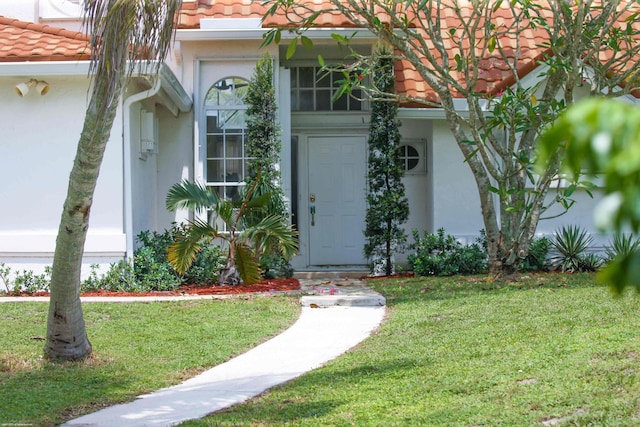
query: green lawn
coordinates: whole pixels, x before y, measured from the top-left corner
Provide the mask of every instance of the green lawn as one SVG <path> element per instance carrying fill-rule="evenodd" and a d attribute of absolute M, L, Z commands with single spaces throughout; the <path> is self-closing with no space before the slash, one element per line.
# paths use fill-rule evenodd
<path fill-rule="evenodd" d="M 42 360 L 48 303 L 0 303 L 0 418 L 0 425 L 15 425 L 54 426 L 64 421 L 114 403 L 130 400 L 135 396 L 177 383 L 244 351 L 287 328 L 297 319 L 299 311 L 298 297 L 250 297 L 245 299 L 203 300 L 179 302 L 131 303 L 85 303 L 84 309 L 88 332 L 94 350 L 92 358 L 84 362 L 57 364 Z"/>
<path fill-rule="evenodd" d="M 593 276 L 584 274 L 566 275 L 528 275 L 505 283 L 491 283 L 472 277 L 398 279 L 369 282 L 388 300 L 388 318 L 378 332 L 355 350 L 327 365 L 245 404 L 197 421 L 187 422 L 184 426 L 272 426 L 293 425 L 316 426 L 519 426 L 567 425 L 622 426 L 640 425 L 640 298 L 634 293 L 617 299 L 605 288 L 594 285 Z"/>

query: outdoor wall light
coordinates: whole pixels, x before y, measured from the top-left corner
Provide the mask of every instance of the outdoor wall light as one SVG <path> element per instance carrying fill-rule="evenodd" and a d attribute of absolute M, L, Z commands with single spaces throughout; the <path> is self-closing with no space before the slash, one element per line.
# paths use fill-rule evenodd
<path fill-rule="evenodd" d="M 30 79 L 29 81 L 20 83 L 15 85 L 14 89 L 16 93 L 20 96 L 26 96 L 33 87 L 41 96 L 46 94 L 49 90 L 50 86 L 47 82 L 42 80 Z"/>

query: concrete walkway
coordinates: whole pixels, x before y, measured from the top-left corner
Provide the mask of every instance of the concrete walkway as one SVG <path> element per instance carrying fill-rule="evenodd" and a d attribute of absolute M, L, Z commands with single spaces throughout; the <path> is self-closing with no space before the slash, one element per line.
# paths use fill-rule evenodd
<path fill-rule="evenodd" d="M 201 418 L 211 413 L 245 401 L 274 386 L 281 384 L 319 367 L 342 354 L 369 336 L 381 323 L 385 314 L 385 301 L 383 297 L 367 288 L 362 281 L 351 279 L 302 279 L 301 316 L 293 326 L 280 335 L 237 357 L 180 384 L 140 397 L 132 402 L 111 407 L 67 422 L 64 426 L 93 426 L 97 427 L 118 426 L 171 426 L 190 419 Z"/>

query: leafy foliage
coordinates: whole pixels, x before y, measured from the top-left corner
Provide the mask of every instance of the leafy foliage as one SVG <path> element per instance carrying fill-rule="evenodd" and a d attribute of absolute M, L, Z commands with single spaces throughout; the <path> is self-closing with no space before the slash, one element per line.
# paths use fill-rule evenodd
<path fill-rule="evenodd" d="M 268 53 L 257 62 L 254 72 L 248 85 L 246 95 L 244 99 L 247 106 L 246 115 L 247 137 L 247 157 L 251 159 L 248 163 L 247 183 L 256 183 L 253 189 L 253 196 L 257 197 L 270 193 L 270 197 L 266 210 L 269 214 L 278 215 L 287 215 L 287 209 L 284 194 L 280 183 L 281 177 L 277 165 L 280 159 L 281 144 L 280 139 L 281 131 L 277 117 L 277 110 L 276 93 L 274 83 L 273 63 L 274 59 Z M 257 223 L 261 219 L 259 214 L 247 213 L 245 220 L 249 223 Z M 249 190 L 250 186 L 245 186 L 243 195 Z"/>
<path fill-rule="evenodd" d="M 631 234 L 617 233 L 605 248 L 606 257 L 606 261 L 610 262 L 618 258 L 628 258 L 640 249 L 640 239 Z"/>
<path fill-rule="evenodd" d="M 416 275 L 449 276 L 459 274 L 477 274 L 487 272 L 487 257 L 482 238 L 478 239 L 475 243 L 468 245 L 463 245 L 453 236 L 445 233 L 445 229 L 441 228 L 434 234 L 424 231 L 422 237 L 415 228 L 413 232 L 414 243 L 408 247 L 415 252 L 408 257 L 410 267 Z"/>
<path fill-rule="evenodd" d="M 388 100 L 372 100 L 371 122 L 369 129 L 368 154 L 368 186 L 365 237 L 364 255 L 375 262 L 381 261 L 383 273 L 390 276 L 393 272 L 393 253 L 401 249 L 406 239 L 406 235 L 400 225 L 407 221 L 409 214 L 409 205 L 402 180 L 404 173 L 404 167 L 400 159 L 399 146 L 401 136 L 399 131 L 400 123 L 397 117 L 399 103 Z M 395 92 L 394 61 L 392 55 L 382 48 L 378 53 L 377 66 L 373 74 L 374 83 L 378 89 L 386 93 Z M 376 266 L 372 265 L 372 272 Z"/>
<path fill-rule="evenodd" d="M 587 231 L 576 225 L 562 226 L 555 234 L 552 244 L 554 252 L 551 258 L 551 268 L 555 270 L 560 270 L 563 272 L 574 272 L 595 271 L 600 267 L 601 262 L 595 254 L 588 254 L 587 251 L 592 242 L 592 238 L 585 232 Z"/>
<path fill-rule="evenodd" d="M 32 294 L 41 291 L 48 292 L 50 287 L 51 266 L 46 266 L 43 274 L 36 274 L 30 270 L 22 270 L 22 272 L 16 272 L 12 279 L 11 268 L 3 263 L 0 263 L 0 279 L 3 283 L 5 290 L 3 292 L 9 295 Z"/>
<path fill-rule="evenodd" d="M 550 159 L 549 153 L 556 147 L 560 147 L 564 152 L 564 158 L 561 166 L 568 179 L 575 181 L 577 174 L 584 171 L 591 176 L 602 176 L 604 184 L 602 189 L 605 195 L 595 210 L 595 224 L 601 231 L 613 231 L 618 234 L 629 227 L 636 234 L 640 229 L 640 212 L 637 208 L 637 201 L 640 196 L 640 156 L 638 152 L 640 145 L 640 109 L 614 100 L 599 98 L 595 98 L 582 101 L 569 108 L 541 138 L 538 163 L 543 167 Z M 618 256 L 609 259 L 606 266 L 600 271 L 598 278 L 602 282 L 610 285 L 614 291 L 620 293 L 625 287 L 630 286 L 640 290 L 640 252 L 631 250 L 621 250 Z"/>
<path fill-rule="evenodd" d="M 206 244 L 197 255 L 189 269 L 180 275 L 167 261 L 167 249 L 185 234 L 185 229 L 175 223 L 171 228 L 161 233 L 157 232 L 143 231 L 137 235 L 138 247 L 134 253 L 133 264 L 123 260 L 112 264 L 105 274 L 99 275 L 97 265 L 93 265 L 90 275 L 82 284 L 81 288 L 83 292 L 100 290 L 120 292 L 143 292 L 173 290 L 183 283 L 204 285 L 216 283 L 220 272 L 224 265 L 224 259 L 221 248 L 214 244 Z"/>
<path fill-rule="evenodd" d="M 321 9 L 315 4 L 291 0 L 271 0 L 266 3 L 266 17 L 277 14 L 287 19 L 287 25 L 265 33 L 264 44 L 279 43 L 282 30 L 294 33 L 285 55 L 291 59 L 299 42 L 307 49 L 313 44 L 304 35 L 326 14 L 339 14 L 356 27 L 366 29 L 393 48 L 395 59 L 411 64 L 432 91 L 415 91 L 392 99 L 443 109 L 459 148 L 474 175 L 488 241 L 489 267 L 494 274 L 514 272 L 528 250 L 539 220 L 556 201 L 567 210 L 573 203 L 570 195 L 577 187 L 558 186 L 558 167 L 562 152 L 561 146 L 550 146 L 549 160 L 538 174 L 532 174 L 538 138 L 563 109 L 585 94 L 606 93 L 611 96 L 622 96 L 638 88 L 640 80 L 640 64 L 637 59 L 640 54 L 640 32 L 635 22 L 640 12 L 638 2 L 573 2 L 554 0 L 548 2 L 518 1 L 488 1 L 468 2 L 450 1 L 390 2 L 379 0 L 356 2 L 328 0 Z M 353 47 L 349 52 L 350 58 L 342 67 L 345 78 L 337 94 L 363 89 L 376 97 L 389 97 L 374 86 L 368 86 L 358 77 L 359 71 L 375 69 L 375 55 L 361 54 Z M 355 38 L 342 34 L 333 34 L 332 38 L 342 47 L 349 48 Z M 535 72 L 536 83 L 521 78 L 523 69 L 542 64 Z M 485 73 L 494 73 L 503 69 L 499 84 L 487 84 Z M 460 98 L 467 102 L 464 111 L 457 106 Z M 539 59 L 530 60 L 533 49 L 540 53 Z M 531 47 L 531 33 L 540 43 Z M 556 197 L 546 197 L 554 190 Z"/>
<path fill-rule="evenodd" d="M 259 181 L 259 176 L 240 201 L 219 199 L 215 191 L 201 184 L 185 181 L 173 185 L 167 196 L 167 209 L 172 210 L 180 208 L 191 207 L 200 212 L 207 211 L 211 216 L 210 223 L 199 218 L 189 222 L 184 229 L 186 233 L 169 246 L 167 256 L 169 262 L 181 275 L 190 268 L 205 242 L 218 239 L 225 242 L 228 247 L 228 254 L 226 262 L 219 279 L 220 284 L 254 283 L 260 280 L 260 269 L 259 260 L 262 254 L 278 253 L 287 261 L 297 252 L 297 241 L 295 232 L 288 223 L 288 218 L 282 215 L 264 214 L 270 198 L 270 192 L 256 197 L 253 192 Z M 249 224 L 244 220 L 251 214 L 255 219 L 262 212 L 260 222 Z M 219 229 L 219 224 L 224 224 L 224 229 Z"/>
<path fill-rule="evenodd" d="M 520 265 L 520 270 L 524 272 L 534 272 L 547 270 L 549 266 L 548 254 L 551 248 L 551 240 L 545 237 L 540 237 L 538 238 L 533 238 L 531 242 L 527 256 L 522 261 Z"/>

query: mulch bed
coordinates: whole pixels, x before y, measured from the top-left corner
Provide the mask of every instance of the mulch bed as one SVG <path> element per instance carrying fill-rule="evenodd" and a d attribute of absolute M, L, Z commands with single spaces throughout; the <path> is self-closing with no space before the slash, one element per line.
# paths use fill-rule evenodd
<path fill-rule="evenodd" d="M 173 291 L 159 291 L 144 293 L 118 292 L 111 292 L 103 291 L 82 293 L 82 296 L 114 296 L 118 297 L 125 296 L 169 296 L 192 295 L 209 295 L 255 293 L 265 293 L 279 291 L 291 291 L 300 290 L 300 284 L 298 280 L 294 278 L 286 279 L 268 279 L 255 284 L 247 285 L 244 284 L 232 286 L 224 285 L 205 286 L 197 285 L 184 285 Z M 49 296 L 48 292 L 37 292 L 33 294 L 23 294 L 19 296 Z"/>

